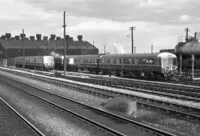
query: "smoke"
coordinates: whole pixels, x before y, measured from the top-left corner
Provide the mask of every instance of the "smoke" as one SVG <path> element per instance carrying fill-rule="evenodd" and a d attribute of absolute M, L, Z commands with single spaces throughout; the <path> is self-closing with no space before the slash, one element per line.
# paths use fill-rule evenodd
<path fill-rule="evenodd" d="M 125 45 L 120 43 L 121 42 L 116 42 L 114 45 L 114 52 L 113 50 L 114 54 L 122 54 L 127 53 L 125 49 L 127 47 Z"/>
<path fill-rule="evenodd" d="M 59 54 L 54 52 L 53 50 L 50 54 L 51 56 L 56 57 L 60 57 L 60 55 Z"/>

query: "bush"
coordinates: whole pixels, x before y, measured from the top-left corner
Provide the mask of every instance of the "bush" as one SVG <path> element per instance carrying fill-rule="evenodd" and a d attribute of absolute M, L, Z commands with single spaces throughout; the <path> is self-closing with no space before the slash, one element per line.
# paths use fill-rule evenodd
<path fill-rule="evenodd" d="M 62 74 L 61 73 L 56 71 L 55 73 L 54 71 L 54 76 L 57 77 L 61 77 Z"/>

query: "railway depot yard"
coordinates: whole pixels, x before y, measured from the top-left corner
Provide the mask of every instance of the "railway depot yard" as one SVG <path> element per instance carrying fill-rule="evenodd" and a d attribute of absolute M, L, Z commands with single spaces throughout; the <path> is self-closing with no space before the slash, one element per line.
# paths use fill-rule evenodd
<path fill-rule="evenodd" d="M 114 97 L 121 97 L 125 98 L 130 99 L 130 102 L 134 100 L 127 96 L 134 96 L 151 99 L 158 101 L 169 102 L 173 104 L 181 105 L 193 108 L 200 109 L 200 103 L 197 101 L 180 100 L 163 96 L 160 96 L 153 94 L 141 92 L 136 92 L 125 89 L 121 89 L 117 88 L 81 82 L 58 78 L 46 76 L 14 69 L 1 68 L 0 75 L 11 78 L 18 81 L 34 86 L 36 86 L 53 94 L 57 94 L 62 96 L 68 98 L 87 104 L 91 106 L 96 107 L 102 110 L 108 110 L 102 105 L 108 103 L 108 100 L 112 99 L 113 97 L 111 92 L 119 92 Z M 9 89 L 1 83 L 0 96 L 8 101 L 14 105 L 31 119 L 40 124 L 45 128 L 45 131 L 49 132 L 48 134 L 64 135 L 67 133 L 71 135 L 103 135 L 102 131 L 98 131 L 89 128 L 83 124 L 79 125 L 74 125 L 74 120 L 63 122 L 62 117 L 63 115 L 56 114 L 56 111 L 50 108 L 44 108 L 35 101 L 29 101 L 28 97 L 26 98 L 19 94 L 11 93 L 11 89 Z M 184 136 L 190 135 L 191 136 L 198 136 L 200 132 L 200 127 L 199 120 L 195 118 L 195 119 L 184 117 L 183 116 L 177 117 L 177 115 L 167 113 L 157 109 L 147 107 L 139 104 L 132 114 L 127 114 L 123 112 L 117 111 L 108 111 L 121 115 L 125 117 L 148 125 L 177 135 Z M 65 87 L 67 86 L 56 85 L 55 83 L 47 82 L 50 80 L 56 80 L 56 82 L 69 82 L 72 84 L 78 84 L 90 87 L 94 88 L 107 90 L 107 93 L 104 92 L 104 95 L 98 95 L 90 92 L 82 91 L 75 89 Z M 122 102 L 117 102 L 122 108 L 127 107 L 129 101 L 122 100 Z M 37 81 L 37 77 L 43 78 L 45 81 L 38 80 Z M 127 97 L 122 95 L 120 94 L 126 94 Z M 23 77 L 22 75 L 26 73 Z M 65 123 L 68 122 L 68 124 Z"/>

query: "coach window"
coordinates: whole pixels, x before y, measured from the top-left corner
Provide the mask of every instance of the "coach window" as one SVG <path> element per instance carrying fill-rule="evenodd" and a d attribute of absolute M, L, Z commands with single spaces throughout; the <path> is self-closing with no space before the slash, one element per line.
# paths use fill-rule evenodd
<path fill-rule="evenodd" d="M 134 63 L 134 59 L 130 60 L 132 61 L 132 64 L 136 64 Z"/>
<path fill-rule="evenodd" d="M 108 62 L 107 58 L 106 60 L 105 58 L 103 61 L 104 64 L 107 64 Z"/>
<path fill-rule="evenodd" d="M 132 64 L 132 59 L 128 59 L 128 63 L 131 64 Z"/>
<path fill-rule="evenodd" d="M 126 59 L 124 59 L 124 64 L 128 64 L 128 60 Z"/>
<path fill-rule="evenodd" d="M 110 64 L 113 64 L 114 63 L 114 59 L 110 59 Z"/>
<path fill-rule="evenodd" d="M 105 61 L 106 64 L 109 64 L 110 62 L 109 58 L 108 60 L 107 58 Z"/>
<path fill-rule="evenodd" d="M 156 65 L 161 65 L 161 60 L 160 59 L 156 59 L 154 60 L 155 64 Z"/>
<path fill-rule="evenodd" d="M 126 59 L 126 64 L 130 64 L 129 59 Z"/>
<path fill-rule="evenodd" d="M 115 59 L 116 61 L 115 65 L 116 64 L 119 64 L 119 59 Z"/>
<path fill-rule="evenodd" d="M 156 65 L 156 61 L 157 60 L 153 59 L 153 63 L 151 64 Z"/>
<path fill-rule="evenodd" d="M 121 59 L 117 59 L 117 64 L 121 64 Z"/>
<path fill-rule="evenodd" d="M 123 64 L 126 64 L 126 60 L 124 58 L 123 60 Z"/>
<path fill-rule="evenodd" d="M 149 65 L 152 65 L 153 64 L 153 60 L 149 59 L 151 60 L 148 60 Z"/>
<path fill-rule="evenodd" d="M 146 61 L 146 59 L 142 59 L 142 64 L 146 64 L 147 59 Z"/>
<path fill-rule="evenodd" d="M 139 59 L 134 59 L 134 64 L 139 64 Z"/>
<path fill-rule="evenodd" d="M 116 59 L 114 59 L 113 62 L 113 64 L 116 64 Z"/>

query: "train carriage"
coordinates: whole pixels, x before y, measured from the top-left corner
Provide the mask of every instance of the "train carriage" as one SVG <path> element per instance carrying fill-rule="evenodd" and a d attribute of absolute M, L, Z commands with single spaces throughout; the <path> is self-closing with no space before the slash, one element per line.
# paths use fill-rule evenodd
<path fill-rule="evenodd" d="M 22 68 L 24 64 L 24 67 L 30 69 L 45 70 L 50 70 L 54 69 L 54 65 L 55 65 L 54 61 L 54 57 L 50 56 L 24 56 L 26 57 L 21 56 L 20 57 L 16 57 L 14 58 L 14 62 L 16 66 L 16 67 L 20 67 Z M 25 60 L 25 64 L 24 62 Z"/>
<path fill-rule="evenodd" d="M 79 71 L 77 70 L 86 71 L 90 71 L 91 73 L 93 72 L 98 73 L 99 69 L 99 59 L 101 55 L 73 55 L 71 56 L 66 56 L 66 58 L 67 70 L 72 71 Z"/>
<path fill-rule="evenodd" d="M 123 54 L 113 55 L 107 54 L 109 55 L 103 55 L 101 58 L 100 65 L 100 69 L 101 69 L 103 74 L 110 74 L 125 75 L 123 74 L 134 76 L 145 76 L 149 77 L 156 76 L 161 76 L 163 77 L 168 75 L 172 70 L 176 69 L 176 57 L 174 54 L 168 53 L 164 52 L 166 53 L 161 53 L 141 54 Z"/>

